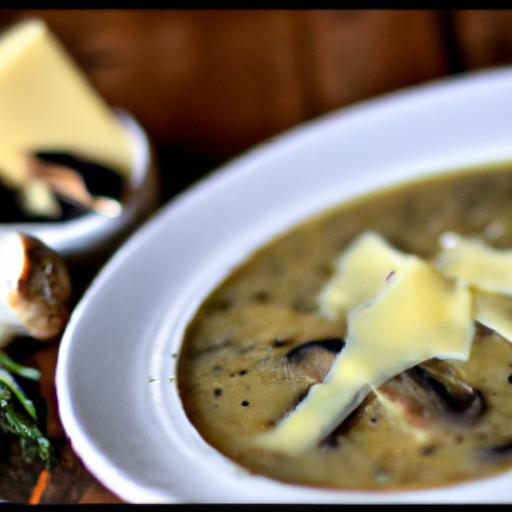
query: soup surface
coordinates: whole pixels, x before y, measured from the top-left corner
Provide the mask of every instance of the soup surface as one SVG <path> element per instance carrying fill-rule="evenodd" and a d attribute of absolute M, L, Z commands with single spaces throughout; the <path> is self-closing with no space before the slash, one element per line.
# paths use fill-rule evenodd
<path fill-rule="evenodd" d="M 178 365 L 178 386 L 188 418 L 208 443 L 250 471 L 291 483 L 346 489 L 396 489 L 434 487 L 490 475 L 512 467 L 512 344 L 488 329 L 478 326 L 468 362 L 430 360 L 386 382 L 368 397 L 337 429 L 314 448 L 293 457 L 256 448 L 253 439 L 273 426 L 305 397 L 312 384 L 322 381 L 343 344 L 346 328 L 345 319 L 329 320 L 318 314 L 317 295 L 333 273 L 337 257 L 357 235 L 369 229 L 379 233 L 398 249 L 429 259 L 438 251 L 438 236 L 447 231 L 479 237 L 496 248 L 512 248 L 512 167 L 465 171 L 407 183 L 353 200 L 311 219 L 269 243 L 239 267 L 206 299 L 187 329 Z"/>

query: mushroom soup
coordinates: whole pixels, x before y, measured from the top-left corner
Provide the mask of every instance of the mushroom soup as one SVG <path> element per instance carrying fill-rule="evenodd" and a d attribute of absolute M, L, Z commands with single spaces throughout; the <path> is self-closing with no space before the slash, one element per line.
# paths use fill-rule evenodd
<path fill-rule="evenodd" d="M 178 387 L 189 420 L 209 444 L 252 472 L 290 483 L 344 489 L 408 489 L 440 486 L 495 474 L 512 466 L 512 346 L 507 314 L 512 314 L 508 288 L 496 290 L 488 282 L 507 282 L 507 276 L 484 279 L 507 265 L 512 245 L 512 174 L 510 166 L 444 174 L 395 186 L 355 199 L 312 218 L 267 244 L 231 273 L 206 299 L 187 328 L 178 363 Z M 354 347 L 363 347 L 374 364 L 366 380 L 356 371 L 361 384 L 352 393 L 344 364 Z M 440 282 L 433 295 L 424 294 L 417 281 L 406 279 L 408 270 L 395 262 L 383 267 L 387 255 L 396 255 Z M 401 333 L 413 333 L 406 348 L 398 348 L 376 322 L 369 331 L 363 317 L 385 305 L 386 318 L 367 316 Z M 354 253 L 368 232 L 379 239 L 387 252 Z M 442 297 L 452 313 L 430 311 L 433 298 Z M 384 273 L 375 282 L 379 287 L 369 291 L 367 282 L 380 264 Z M 344 308 L 332 308 L 340 293 L 352 293 Z M 409 303 L 390 300 L 400 287 L 409 294 Z M 359 268 L 347 286 L 350 253 Z M 417 310 L 422 312 L 420 330 L 413 331 Z M 451 335 L 458 344 L 456 350 L 445 347 Z M 331 398 L 322 398 L 320 391 L 332 389 Z M 273 443 L 265 442 L 270 433 Z M 364 329 L 356 325 L 359 317 Z M 432 350 L 420 351 L 421 345 Z"/>

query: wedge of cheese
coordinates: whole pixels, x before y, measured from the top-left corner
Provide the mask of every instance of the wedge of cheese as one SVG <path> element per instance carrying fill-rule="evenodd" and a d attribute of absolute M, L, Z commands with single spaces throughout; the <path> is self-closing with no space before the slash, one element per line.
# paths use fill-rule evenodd
<path fill-rule="evenodd" d="M 472 297 L 466 285 L 447 279 L 429 264 L 411 255 L 399 268 L 373 301 L 365 303 L 351 311 L 348 316 L 348 334 L 346 347 L 338 356 L 324 382 L 312 387 L 306 399 L 274 428 L 258 437 L 254 442 L 261 448 L 294 455 L 314 447 L 356 408 L 371 389 L 407 369 L 433 357 L 468 360 L 474 331 Z"/>
<path fill-rule="evenodd" d="M 27 166 L 24 155 L 37 150 L 69 152 L 112 168 L 127 176 L 132 168 L 134 156 L 129 136 L 112 112 L 87 81 L 65 50 L 49 31 L 43 22 L 36 20 L 20 23 L 0 36 L 0 141 L 0 177 L 10 186 L 20 186 L 28 179 Z"/>
<path fill-rule="evenodd" d="M 338 260 L 335 274 L 321 291 L 318 298 L 320 312 L 329 318 L 334 318 L 372 298 L 385 286 L 386 280 L 406 262 L 410 257 L 390 246 L 382 236 L 373 232 L 365 232 L 354 240 L 342 254 Z"/>

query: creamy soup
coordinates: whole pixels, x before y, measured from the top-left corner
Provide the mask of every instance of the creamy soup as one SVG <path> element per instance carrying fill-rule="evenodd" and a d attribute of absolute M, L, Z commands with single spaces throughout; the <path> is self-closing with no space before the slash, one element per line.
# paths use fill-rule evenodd
<path fill-rule="evenodd" d="M 346 319 L 327 319 L 318 312 L 318 294 L 332 274 L 339 254 L 358 234 L 372 229 L 399 249 L 429 259 L 438 251 L 438 237 L 448 230 L 467 236 L 477 236 L 495 248 L 512 248 L 512 170 L 507 167 L 452 173 L 406 183 L 350 201 L 313 218 L 267 244 L 231 273 L 204 302 L 187 329 L 178 365 L 178 387 L 188 418 L 209 444 L 250 471 L 279 480 L 298 484 L 344 489 L 398 489 L 434 487 L 490 475 L 512 468 L 512 344 L 491 330 L 477 326 L 469 361 L 431 359 L 394 377 L 369 394 L 351 415 L 313 448 L 292 456 L 261 449 L 253 443 L 256 436 L 271 429 L 304 398 L 312 385 L 322 381 L 345 344 Z"/>

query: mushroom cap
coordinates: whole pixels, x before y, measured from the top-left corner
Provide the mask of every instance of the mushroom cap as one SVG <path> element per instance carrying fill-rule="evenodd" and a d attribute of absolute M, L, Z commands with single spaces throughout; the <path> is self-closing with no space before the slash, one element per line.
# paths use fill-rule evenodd
<path fill-rule="evenodd" d="M 11 233 L 0 237 L 0 299 L 7 307 L 7 315 L 11 316 L 13 325 L 17 323 L 32 336 L 40 340 L 48 340 L 56 337 L 61 333 L 69 317 L 71 290 L 71 284 L 66 264 L 61 256 L 50 249 L 37 239 L 22 233 Z"/>

